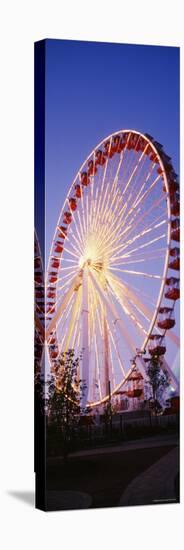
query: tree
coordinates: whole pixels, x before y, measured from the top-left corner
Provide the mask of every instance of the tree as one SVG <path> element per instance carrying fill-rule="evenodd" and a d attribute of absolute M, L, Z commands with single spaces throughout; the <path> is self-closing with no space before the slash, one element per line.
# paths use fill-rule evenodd
<path fill-rule="evenodd" d="M 154 354 L 151 358 L 149 363 L 147 369 L 148 384 L 151 389 L 152 396 L 153 402 L 153 406 L 156 413 L 158 408 L 158 403 L 162 401 L 163 395 L 165 391 L 168 387 L 170 384 L 170 380 L 167 372 L 163 367 L 162 362 L 159 356 Z"/>
<path fill-rule="evenodd" d="M 79 418 L 81 410 L 80 405 L 80 399 L 85 386 L 85 385 L 79 378 L 79 363 L 81 358 L 75 358 L 74 354 L 74 350 L 71 349 L 66 352 L 61 354 L 55 366 L 55 377 L 51 377 L 48 381 L 47 410 L 49 419 L 51 423 L 56 425 L 60 434 L 62 445 L 64 459 L 67 460 L 69 443 L 72 439 L 75 427 L 78 425 Z"/>

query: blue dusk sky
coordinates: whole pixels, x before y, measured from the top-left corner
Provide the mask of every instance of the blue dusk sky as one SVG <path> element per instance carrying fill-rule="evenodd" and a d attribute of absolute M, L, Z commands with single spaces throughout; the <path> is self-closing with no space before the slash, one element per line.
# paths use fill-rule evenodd
<path fill-rule="evenodd" d="M 46 44 L 46 197 L 47 235 L 46 252 L 48 256 L 54 231 L 61 207 L 74 177 L 80 166 L 95 145 L 109 134 L 124 128 L 134 129 L 151 134 L 158 141 L 162 143 L 167 154 L 172 157 L 175 170 L 179 171 L 179 48 L 173 47 L 147 46 L 126 45 L 76 41 L 54 40 L 47 39 Z"/>
<path fill-rule="evenodd" d="M 46 181 L 46 261 L 47 261 L 54 232 L 60 211 L 70 186 L 81 165 L 92 149 L 106 136 L 121 129 L 134 129 L 144 133 L 149 133 L 158 141 L 163 144 L 165 152 L 171 157 L 175 170 L 179 170 L 179 48 L 174 47 L 144 46 L 47 39 L 46 44 Z"/>

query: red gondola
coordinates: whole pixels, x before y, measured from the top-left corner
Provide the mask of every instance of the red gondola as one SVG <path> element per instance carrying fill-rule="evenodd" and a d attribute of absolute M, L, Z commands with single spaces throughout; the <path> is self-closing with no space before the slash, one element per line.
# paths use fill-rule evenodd
<path fill-rule="evenodd" d="M 171 239 L 177 242 L 181 241 L 180 240 L 180 223 L 179 218 L 176 218 L 171 221 Z"/>
<path fill-rule="evenodd" d="M 171 200 L 172 200 L 173 196 L 175 196 L 175 194 L 179 192 L 179 184 L 172 178 L 168 180 L 169 190 L 169 192 Z M 163 186 L 163 191 L 166 192 L 165 183 Z"/>
<path fill-rule="evenodd" d="M 157 155 L 152 150 L 152 153 L 150 155 L 150 160 L 156 164 L 160 163 L 159 162 L 159 159 Z"/>
<path fill-rule="evenodd" d="M 66 224 L 70 224 L 72 220 L 72 214 L 69 212 L 65 212 L 64 215 L 63 222 Z"/>
<path fill-rule="evenodd" d="M 180 269 L 180 253 L 179 248 L 176 247 L 170 250 L 170 255 L 172 258 L 173 259 L 169 262 L 169 266 L 167 266 L 171 269 L 178 270 Z"/>
<path fill-rule="evenodd" d="M 52 307 L 50 305 L 47 309 L 46 312 L 52 314 L 55 312 L 55 306 L 54 303 Z"/>
<path fill-rule="evenodd" d="M 75 187 L 75 195 L 77 198 L 81 198 L 81 188 L 79 184 L 76 184 Z"/>
<path fill-rule="evenodd" d="M 110 157 L 110 140 L 108 140 L 108 142 L 107 140 L 105 144 L 104 142 L 104 149 L 103 153 L 106 157 Z M 113 153 L 112 156 L 113 158 Z"/>
<path fill-rule="evenodd" d="M 49 280 L 50 283 L 54 283 L 57 282 L 57 277 L 51 276 Z"/>
<path fill-rule="evenodd" d="M 59 226 L 59 238 L 65 239 L 65 238 L 67 235 L 67 228 L 63 226 Z"/>
<path fill-rule="evenodd" d="M 56 351 L 50 351 L 50 355 L 52 359 L 56 359 L 58 354 L 58 352 Z"/>
<path fill-rule="evenodd" d="M 140 137 L 137 143 L 136 149 L 137 151 L 141 151 L 143 152 L 145 150 L 147 143 L 144 138 Z"/>
<path fill-rule="evenodd" d="M 55 292 L 48 292 L 47 297 L 50 298 L 55 298 L 56 296 Z"/>
<path fill-rule="evenodd" d="M 166 172 L 168 177 L 171 177 L 172 171 L 172 165 L 169 163 L 164 162 L 164 166 L 165 172 Z"/>
<path fill-rule="evenodd" d="M 102 166 L 105 164 L 106 160 L 104 155 L 102 151 L 103 150 L 97 150 L 95 153 L 95 158 L 96 158 L 95 162 L 95 166 L 99 165 Z"/>
<path fill-rule="evenodd" d="M 35 294 L 36 298 L 43 298 L 44 296 L 44 292 L 42 291 L 36 290 Z"/>
<path fill-rule="evenodd" d="M 35 258 L 34 263 L 34 265 L 35 269 L 40 268 L 40 258 Z"/>
<path fill-rule="evenodd" d="M 52 262 L 51 267 L 54 268 L 58 269 L 59 268 L 60 260 L 56 258 L 52 260 Z"/>
<path fill-rule="evenodd" d="M 163 174 L 163 170 L 160 165 L 157 170 L 158 175 L 159 174 Z"/>
<path fill-rule="evenodd" d="M 118 152 L 120 152 L 124 150 L 126 146 L 127 139 L 127 135 L 125 134 L 123 134 L 120 141 L 118 148 Z"/>
<path fill-rule="evenodd" d="M 163 330 L 167 330 L 173 328 L 175 324 L 173 309 L 168 307 L 161 307 L 159 310 L 159 315 L 157 324 L 159 328 Z"/>
<path fill-rule="evenodd" d="M 146 155 L 149 157 L 151 156 L 153 152 L 152 149 L 151 145 L 148 145 L 146 149 L 145 154 Z"/>
<path fill-rule="evenodd" d="M 82 172 L 80 176 L 81 182 L 83 186 L 85 186 L 89 185 L 90 181 L 90 179 L 87 173 L 88 172 Z"/>
<path fill-rule="evenodd" d="M 179 280 L 178 278 L 172 277 L 167 279 L 166 280 L 166 285 L 169 287 L 165 294 L 165 298 L 170 299 L 175 301 L 180 298 Z"/>
<path fill-rule="evenodd" d="M 56 338 L 54 337 L 53 336 L 49 342 L 50 345 L 54 345 L 56 342 Z"/>
<path fill-rule="evenodd" d="M 179 216 L 180 210 L 180 204 L 179 200 L 175 200 L 177 201 L 173 202 L 173 204 L 171 204 L 171 214 L 175 216 Z"/>
<path fill-rule="evenodd" d="M 127 380 L 130 381 L 134 381 L 132 382 L 143 380 L 143 377 L 141 373 L 136 369 L 134 369 L 129 376 Z"/>
<path fill-rule="evenodd" d="M 42 283 L 42 279 L 40 275 L 39 277 L 36 273 L 34 278 L 36 283 L 41 284 Z"/>
<path fill-rule="evenodd" d="M 120 152 L 120 137 L 121 136 L 117 135 L 115 136 L 114 136 L 112 144 L 112 149 L 114 153 L 119 152 Z"/>
<path fill-rule="evenodd" d="M 77 207 L 77 202 L 75 198 L 70 198 L 69 201 L 70 207 L 72 211 L 75 211 Z"/>
<path fill-rule="evenodd" d="M 153 334 L 149 336 L 149 339 L 148 350 L 151 356 L 157 355 L 158 356 L 164 355 L 166 352 L 166 348 L 164 339 L 161 335 L 157 334 Z"/>
<path fill-rule="evenodd" d="M 132 390 L 128 390 L 126 393 L 127 397 L 132 398 L 137 398 L 141 396 L 143 392 L 144 391 L 140 388 L 136 388 Z"/>
<path fill-rule="evenodd" d="M 137 148 L 139 141 L 139 136 L 135 134 L 132 134 L 129 139 L 128 141 L 127 148 L 127 149 L 131 150 L 129 149 L 134 149 L 135 151 L 139 150 Z"/>
<path fill-rule="evenodd" d="M 94 176 L 97 172 L 96 162 L 95 165 L 93 160 L 90 160 L 88 163 L 88 170 L 87 172 L 88 176 Z"/>
<path fill-rule="evenodd" d="M 63 251 L 63 246 L 62 246 L 58 244 L 57 244 L 55 248 L 55 252 L 58 253 L 62 253 Z M 54 267 L 59 267 L 57 266 L 51 266 Z"/>

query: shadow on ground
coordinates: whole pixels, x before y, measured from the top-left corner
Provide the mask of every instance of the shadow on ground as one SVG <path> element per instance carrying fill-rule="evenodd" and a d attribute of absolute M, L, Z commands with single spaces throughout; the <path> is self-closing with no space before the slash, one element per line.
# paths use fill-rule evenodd
<path fill-rule="evenodd" d="M 7 494 L 12 497 L 18 500 L 20 500 L 30 506 L 34 507 L 35 503 L 35 495 L 33 491 L 8 491 Z"/>

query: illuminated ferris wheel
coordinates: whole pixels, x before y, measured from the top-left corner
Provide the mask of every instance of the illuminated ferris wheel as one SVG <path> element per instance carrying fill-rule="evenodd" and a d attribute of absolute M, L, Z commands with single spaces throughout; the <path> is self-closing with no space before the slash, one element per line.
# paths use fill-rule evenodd
<path fill-rule="evenodd" d="M 166 351 L 165 334 L 174 339 L 172 331 L 175 324 L 174 307 L 179 295 L 179 184 L 170 159 L 164 152 L 163 147 L 150 136 L 133 130 L 123 130 L 109 136 L 96 146 L 80 168 L 70 188 L 59 217 L 52 243 L 48 266 L 46 286 L 47 297 L 46 320 L 46 337 L 52 372 L 56 372 L 57 359 L 61 353 L 73 348 L 77 357 L 82 354 L 79 377 L 86 382 L 86 391 L 82 401 L 84 405 L 96 406 L 106 401 L 109 395 L 109 383 L 112 396 L 127 382 L 136 360 L 143 377 L 145 373 L 145 363 L 155 354 L 161 356 L 175 386 L 177 381 L 164 357 Z"/>
<path fill-rule="evenodd" d="M 36 230 L 35 229 L 34 236 L 34 319 L 35 323 L 34 324 L 35 328 L 34 343 L 35 372 L 35 374 L 41 373 L 41 368 L 43 359 L 44 347 L 44 326 L 45 310 L 44 306 L 45 302 L 44 277 L 44 273 L 42 256 L 39 242 Z"/>

